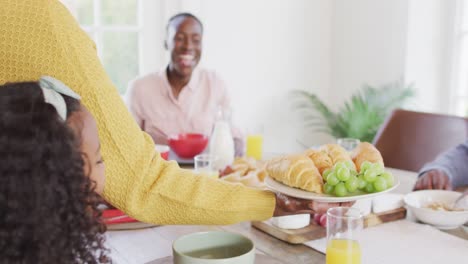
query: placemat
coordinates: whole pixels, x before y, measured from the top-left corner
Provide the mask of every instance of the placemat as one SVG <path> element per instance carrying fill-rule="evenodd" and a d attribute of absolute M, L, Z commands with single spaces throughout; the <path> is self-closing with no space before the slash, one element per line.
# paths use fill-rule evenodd
<path fill-rule="evenodd" d="M 360 242 L 362 251 L 362 264 L 381 264 L 412 263 L 438 264 L 445 263 L 466 263 L 468 259 L 468 241 L 458 237 L 448 234 L 428 225 L 420 224 L 406 220 L 402 220 L 394 222 L 388 223 L 368 228 L 362 231 L 360 238 Z M 325 254 L 326 248 L 326 238 L 305 242 L 304 244 Z"/>

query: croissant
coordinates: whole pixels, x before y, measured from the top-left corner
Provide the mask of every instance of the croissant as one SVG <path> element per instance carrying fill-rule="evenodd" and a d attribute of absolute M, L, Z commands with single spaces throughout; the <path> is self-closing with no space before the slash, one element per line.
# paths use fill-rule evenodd
<path fill-rule="evenodd" d="M 314 163 L 321 175 L 327 169 L 331 168 L 333 166 L 333 162 L 329 155 L 327 154 L 326 150 L 318 150 L 310 149 L 305 152 L 305 153 Z"/>
<path fill-rule="evenodd" d="M 321 148 L 326 150 L 328 154 L 331 158 L 333 163 L 333 165 L 339 162 L 342 162 L 349 163 L 354 169 L 355 167 L 350 155 L 344 148 L 337 144 L 327 144 L 321 147 Z"/>
<path fill-rule="evenodd" d="M 371 144 L 367 142 L 363 142 L 358 145 L 358 147 L 354 150 L 353 155 L 353 160 L 359 172 L 362 162 L 367 161 L 371 162 L 372 163 L 378 163 L 384 166 L 383 158 L 382 157 L 379 151 Z"/>
<path fill-rule="evenodd" d="M 278 181 L 292 187 L 299 188 L 304 190 L 318 193 L 322 193 L 323 180 L 313 161 L 306 156 L 302 155 L 289 155 L 275 158 L 269 161 L 266 165 L 266 169 L 269 176 Z"/>
<path fill-rule="evenodd" d="M 336 163 L 340 162 L 344 162 L 349 163 L 355 170 L 355 166 L 352 160 L 350 155 L 348 153 L 344 148 L 337 144 L 326 144 L 321 147 L 317 150 L 307 150 L 305 154 L 312 160 L 322 175 L 325 170 L 333 167 Z"/>

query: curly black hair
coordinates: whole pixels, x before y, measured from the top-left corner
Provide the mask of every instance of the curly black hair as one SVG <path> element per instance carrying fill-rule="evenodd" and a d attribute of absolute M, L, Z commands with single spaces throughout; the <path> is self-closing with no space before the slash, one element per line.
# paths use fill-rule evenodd
<path fill-rule="evenodd" d="M 92 263 L 111 262 L 106 255 L 108 251 L 104 246 L 105 225 L 100 220 L 100 213 L 97 207 L 101 198 L 94 191 L 95 184 L 85 173 L 83 156 L 80 152 L 79 133 L 73 131 L 59 116 L 53 106 L 45 102 L 38 83 L 32 82 L 6 84 L 0 87 L 0 263 Z M 66 97 L 69 114 L 80 109 L 80 103 L 74 99 Z"/>

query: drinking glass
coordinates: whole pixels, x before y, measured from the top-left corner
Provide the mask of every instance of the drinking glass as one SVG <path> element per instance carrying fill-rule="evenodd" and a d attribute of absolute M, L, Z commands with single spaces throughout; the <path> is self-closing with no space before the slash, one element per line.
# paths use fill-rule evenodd
<path fill-rule="evenodd" d="M 358 239 L 359 238 L 359 234 L 363 228 L 363 216 L 358 208 L 347 207 L 337 207 L 331 208 L 327 211 L 327 239 L 326 260 L 326 264 L 361 264 L 361 251 Z"/>
<path fill-rule="evenodd" d="M 359 139 L 349 138 L 340 138 L 338 139 L 337 140 L 337 144 L 338 144 L 348 151 L 352 151 L 353 150 L 359 145 L 360 141 Z"/>
<path fill-rule="evenodd" d="M 216 156 L 207 154 L 201 154 L 194 157 L 194 168 L 196 173 L 200 175 L 209 177 L 217 179 L 219 178 L 219 172 L 215 169 L 215 164 L 217 160 Z"/>
<path fill-rule="evenodd" d="M 263 128 L 261 127 L 253 131 L 249 131 L 249 132 L 246 138 L 246 155 L 247 157 L 251 157 L 257 160 L 261 160 L 262 159 L 263 149 Z"/>

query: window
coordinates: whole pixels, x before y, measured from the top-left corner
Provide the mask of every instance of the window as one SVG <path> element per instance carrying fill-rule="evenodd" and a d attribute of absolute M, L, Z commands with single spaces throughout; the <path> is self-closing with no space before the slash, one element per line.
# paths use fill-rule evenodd
<path fill-rule="evenodd" d="M 453 84 L 450 101 L 452 108 L 452 112 L 458 115 L 464 116 L 468 116 L 468 1 L 459 0 L 457 3 L 457 15 L 455 27 L 454 56 L 454 65 Z"/>
<path fill-rule="evenodd" d="M 142 25 L 142 11 L 141 4 L 142 0 L 62 0 L 75 16 L 81 26 L 90 36 L 95 41 L 99 56 L 104 67 L 121 94 L 125 93 L 129 81 L 139 75 L 140 69 L 139 45 Z"/>

